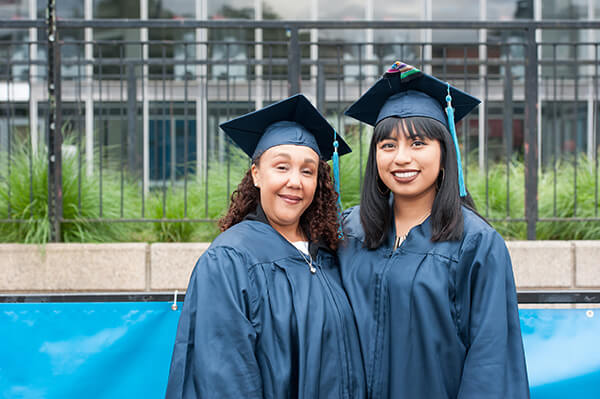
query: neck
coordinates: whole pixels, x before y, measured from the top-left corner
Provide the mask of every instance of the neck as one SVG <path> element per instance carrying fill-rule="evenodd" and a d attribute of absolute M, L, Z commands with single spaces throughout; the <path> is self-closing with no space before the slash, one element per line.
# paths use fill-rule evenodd
<path fill-rule="evenodd" d="M 286 225 L 284 226 L 276 224 L 269 220 L 271 226 L 289 242 L 306 241 L 306 239 L 304 234 L 298 223 L 291 225 Z"/>
<path fill-rule="evenodd" d="M 418 196 L 409 198 L 403 198 L 398 196 L 394 196 L 394 216 L 397 235 L 405 235 L 413 227 L 423 222 L 431 212 L 436 193 L 434 186 L 432 189 L 425 192 Z"/>

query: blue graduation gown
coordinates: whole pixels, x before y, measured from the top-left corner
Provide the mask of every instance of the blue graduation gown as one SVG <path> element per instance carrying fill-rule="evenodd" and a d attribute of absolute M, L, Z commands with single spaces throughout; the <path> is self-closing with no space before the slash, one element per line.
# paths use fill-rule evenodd
<path fill-rule="evenodd" d="M 260 221 L 244 220 L 218 236 L 198 261 L 191 276 L 178 326 L 166 394 L 166 398 L 237 398 L 366 398 L 366 385 L 357 329 L 349 303 L 341 285 L 337 257 L 320 247 L 312 261 L 317 273 L 312 274 L 297 249 L 267 224 Z"/>
<path fill-rule="evenodd" d="M 360 223 L 359 206 L 344 212 L 344 243 L 338 251 L 343 282 L 355 314 L 365 361 L 369 398 L 452 399 L 516 399 L 529 398 L 528 382 L 518 315 L 517 300 L 510 258 L 503 238 L 477 215 L 463 207 L 464 233 L 461 241 L 431 243 L 429 219 L 413 228 L 397 250 L 393 250 L 395 232 L 391 230 L 387 242 L 374 251 L 363 248 L 364 232 Z"/>

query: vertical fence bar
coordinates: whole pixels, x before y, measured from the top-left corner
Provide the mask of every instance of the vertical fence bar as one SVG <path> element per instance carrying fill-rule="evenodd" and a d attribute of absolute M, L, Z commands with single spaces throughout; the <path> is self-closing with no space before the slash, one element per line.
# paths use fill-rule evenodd
<path fill-rule="evenodd" d="M 301 68 L 301 57 L 298 33 L 298 28 L 293 27 L 288 29 L 288 33 L 290 39 L 288 47 L 288 95 L 291 96 L 300 92 L 301 87 L 300 83 L 301 75 L 300 76 Z"/>
<path fill-rule="evenodd" d="M 510 55 L 511 48 L 510 43 L 506 43 L 505 77 L 504 88 L 504 104 L 503 133 L 506 155 L 506 217 L 510 219 L 510 170 L 513 140 L 513 133 L 512 129 L 513 117 L 513 84 Z"/>
<path fill-rule="evenodd" d="M 536 240 L 536 224 L 538 216 L 537 191 L 538 179 L 537 116 L 538 88 L 538 61 L 536 37 L 536 30 L 533 26 L 526 29 L 527 41 L 527 49 L 525 79 L 525 118 L 526 122 L 525 137 L 525 145 L 524 149 L 525 155 L 525 214 L 527 225 L 527 240 Z"/>
<path fill-rule="evenodd" d="M 47 15 L 48 65 L 47 69 L 48 75 L 48 122 L 47 126 L 48 138 L 48 214 L 50 225 L 50 241 L 59 242 L 61 238 L 60 226 L 62 215 L 62 195 L 61 172 L 61 146 L 62 142 L 60 114 L 61 99 L 60 80 L 60 48 L 58 42 L 58 34 L 56 22 L 56 5 L 55 0 L 48 0 L 47 7 Z"/>
<path fill-rule="evenodd" d="M 128 169 L 130 173 L 137 171 L 139 153 L 137 150 L 137 145 L 138 141 L 137 136 L 137 81 L 135 69 L 135 65 L 132 63 L 126 63 L 127 83 L 127 137 Z M 121 105 L 120 109 L 123 109 L 123 105 Z"/>

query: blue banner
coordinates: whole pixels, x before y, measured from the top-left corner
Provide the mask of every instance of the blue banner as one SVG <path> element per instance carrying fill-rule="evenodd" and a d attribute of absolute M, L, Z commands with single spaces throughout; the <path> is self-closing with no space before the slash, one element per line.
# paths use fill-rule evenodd
<path fill-rule="evenodd" d="M 150 399 L 164 397 L 171 355 L 179 312 L 171 310 L 171 302 L 95 302 L 91 303 L 0 303 L 0 397 L 4 399 L 34 398 L 83 398 L 88 399 L 137 397 Z M 533 399 L 596 399 L 600 398 L 600 310 L 567 309 L 522 309 L 520 313 L 531 391 Z"/>

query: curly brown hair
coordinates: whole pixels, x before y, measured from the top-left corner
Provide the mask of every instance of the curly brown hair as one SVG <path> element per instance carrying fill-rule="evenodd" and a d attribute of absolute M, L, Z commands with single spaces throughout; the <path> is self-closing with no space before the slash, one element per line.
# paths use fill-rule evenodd
<path fill-rule="evenodd" d="M 336 249 L 340 240 L 339 235 L 338 204 L 337 206 L 338 195 L 334 188 L 331 176 L 331 168 L 325 161 L 319 160 L 317 179 L 317 185 L 314 196 L 313 201 L 300 218 L 300 226 L 310 237 L 311 241 L 323 241 L 330 249 Z M 243 220 L 249 213 L 255 210 L 260 200 L 259 189 L 254 185 L 250 168 L 231 196 L 231 201 L 227 214 L 218 221 L 219 228 L 224 231 Z M 258 160 L 254 163 L 258 166 Z"/>

